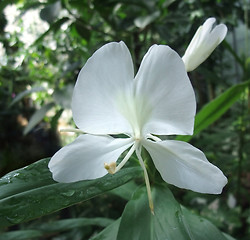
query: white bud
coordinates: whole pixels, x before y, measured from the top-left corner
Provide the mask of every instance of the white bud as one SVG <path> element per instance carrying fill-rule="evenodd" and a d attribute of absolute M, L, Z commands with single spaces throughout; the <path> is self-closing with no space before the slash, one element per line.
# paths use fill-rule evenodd
<path fill-rule="evenodd" d="M 222 42 L 225 37 L 227 32 L 227 28 L 225 24 L 220 24 L 216 26 L 213 29 L 213 25 L 215 21 L 215 18 L 208 18 L 203 25 L 199 27 L 189 45 L 182 59 L 185 65 L 187 72 L 193 71 L 196 68 L 203 62 L 207 59 L 217 46 Z"/>

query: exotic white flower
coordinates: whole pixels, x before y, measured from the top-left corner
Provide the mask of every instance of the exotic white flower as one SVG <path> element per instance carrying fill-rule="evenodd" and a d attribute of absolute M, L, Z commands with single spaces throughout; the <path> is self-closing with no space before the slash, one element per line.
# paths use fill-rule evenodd
<path fill-rule="evenodd" d="M 123 42 L 117 43 L 113 42 L 105 45 L 94 53 L 82 69 L 78 77 L 73 94 L 72 105 L 73 117 L 80 133 L 88 133 L 81 135 L 72 143 L 64 147 L 54 155 L 49 163 L 49 167 L 54 179 L 59 182 L 73 182 L 81 180 L 101 178 L 108 172 L 114 174 L 127 162 L 131 155 L 135 152 L 143 169 L 148 192 L 151 210 L 153 209 L 148 176 L 141 154 L 141 147 L 145 148 L 151 156 L 156 168 L 165 181 L 181 188 L 190 189 L 197 192 L 219 194 L 227 182 L 226 178 L 220 170 L 209 162 L 201 151 L 187 143 L 171 140 L 160 141 L 162 140 L 154 135 L 167 135 L 178 134 L 183 135 L 192 134 L 196 107 L 194 92 L 184 66 L 183 62 L 176 52 L 166 46 L 158 45 L 153 45 L 144 57 L 139 70 L 135 78 L 131 55 Z M 128 149 L 129 150 L 125 157 L 117 167 L 115 163 L 121 154 Z M 124 133 L 128 138 L 114 138 L 110 135 Z"/>
<path fill-rule="evenodd" d="M 196 68 L 203 62 L 207 59 L 217 46 L 222 42 L 225 37 L 227 32 L 227 28 L 226 25 L 222 24 L 217 25 L 216 27 L 212 29 L 214 22 L 216 21 L 215 18 L 208 18 L 203 25 L 199 27 L 189 45 L 182 59 L 184 62 L 187 72 L 192 71 Z"/>

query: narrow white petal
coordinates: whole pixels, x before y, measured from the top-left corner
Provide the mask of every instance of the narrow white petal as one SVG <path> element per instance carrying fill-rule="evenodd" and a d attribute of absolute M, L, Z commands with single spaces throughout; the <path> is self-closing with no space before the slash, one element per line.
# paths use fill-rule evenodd
<path fill-rule="evenodd" d="M 195 51 L 198 46 L 200 41 L 199 41 L 201 36 L 202 30 L 202 26 L 200 26 L 197 30 L 190 43 L 187 48 L 185 52 L 185 55 L 181 58 L 184 59 L 182 58 L 187 58 L 191 53 Z"/>
<path fill-rule="evenodd" d="M 178 187 L 192 190 L 196 192 L 204 193 L 219 194 L 227 182 L 227 178 L 225 177 L 220 169 L 208 162 L 204 154 L 198 149 L 185 142 L 175 141 L 170 140 L 166 141 L 159 142 L 155 142 L 144 140 L 143 145 L 152 157 L 155 166 L 162 176 L 163 180 Z"/>
<path fill-rule="evenodd" d="M 133 140 L 129 138 L 125 139 L 117 138 L 113 138 L 109 136 L 95 136 L 86 134 L 80 136 L 72 143 L 64 147 L 57 152 L 51 159 L 48 166 L 52 174 L 55 181 L 68 183 L 69 182 L 74 182 L 82 180 L 86 180 L 99 178 L 107 174 L 107 171 L 104 167 L 104 163 L 109 163 L 117 161 L 120 155 L 133 144 Z"/>
<path fill-rule="evenodd" d="M 216 26 L 212 31 L 210 35 L 210 38 L 211 42 L 216 43 L 216 46 L 214 48 L 218 46 L 224 39 L 227 33 L 227 28 L 225 24 L 220 24 Z"/>
<path fill-rule="evenodd" d="M 200 43 L 201 43 L 208 38 L 211 31 L 214 23 L 215 23 L 216 19 L 212 17 L 213 18 L 208 18 L 204 23 L 202 26 L 202 29 L 200 39 Z"/>
<path fill-rule="evenodd" d="M 143 59 L 139 70 L 135 79 L 136 85 L 137 113 L 142 118 L 140 121 L 143 126 L 143 133 L 150 133 L 159 135 L 180 134 L 192 134 L 193 132 L 194 119 L 196 108 L 195 96 L 192 86 L 188 77 L 182 60 L 176 52 L 167 46 L 159 45 L 153 45 Z"/>
<path fill-rule="evenodd" d="M 79 75 L 74 89 L 72 103 L 73 118 L 78 127 L 85 132 L 96 134 L 105 134 L 128 133 L 132 131 L 128 121 L 119 110 L 117 107 L 117 102 L 120 98 L 120 95 L 131 94 L 134 75 L 133 65 L 130 53 L 126 46 L 123 42 L 117 43 L 113 42 L 105 45 L 95 52 L 82 69 Z"/>

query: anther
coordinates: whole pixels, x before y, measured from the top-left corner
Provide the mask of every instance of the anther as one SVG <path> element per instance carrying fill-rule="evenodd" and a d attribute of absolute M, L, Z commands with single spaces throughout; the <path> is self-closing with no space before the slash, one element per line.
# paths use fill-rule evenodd
<path fill-rule="evenodd" d="M 116 171 L 116 162 L 112 162 L 110 163 L 104 163 L 104 167 L 110 174 L 114 174 Z"/>

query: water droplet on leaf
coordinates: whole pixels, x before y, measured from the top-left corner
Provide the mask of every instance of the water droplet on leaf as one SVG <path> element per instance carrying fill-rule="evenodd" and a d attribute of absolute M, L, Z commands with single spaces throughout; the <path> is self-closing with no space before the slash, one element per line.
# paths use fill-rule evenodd
<path fill-rule="evenodd" d="M 75 191 L 76 190 L 69 190 L 60 194 L 67 197 L 70 197 L 74 195 Z"/>

